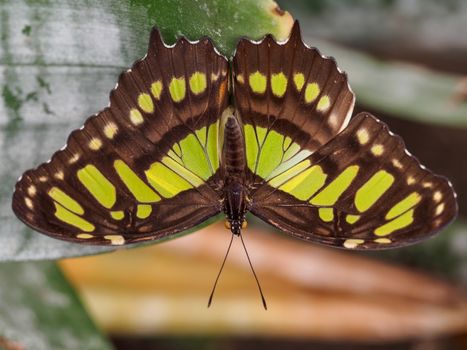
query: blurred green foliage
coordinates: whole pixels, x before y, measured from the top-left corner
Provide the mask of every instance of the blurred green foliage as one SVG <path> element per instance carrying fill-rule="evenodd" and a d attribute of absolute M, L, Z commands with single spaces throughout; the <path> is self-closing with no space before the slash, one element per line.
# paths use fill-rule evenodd
<path fill-rule="evenodd" d="M 274 3 L 270 0 L 253 1 L 249 0 L 232 0 L 228 1 L 216 0 L 184 1 L 182 6 L 179 0 L 131 0 L 130 4 L 144 6 L 147 10 L 147 20 L 150 26 L 157 25 L 160 29 L 166 42 L 172 44 L 182 34 L 192 40 L 196 40 L 206 35 L 211 38 L 220 52 L 229 57 L 233 54 L 237 41 L 244 36 L 254 39 L 259 39 L 267 33 L 271 33 L 277 37 L 287 37 L 289 27 L 283 25 L 283 18 L 274 13 Z"/>
<path fill-rule="evenodd" d="M 37 349 L 58 350 L 103 350 L 112 349 L 111 345 L 103 338 L 86 313 L 72 288 L 67 282 L 54 262 L 24 262 L 20 263 L 0 263 L 0 339 L 14 343 L 22 349 L 33 350 Z"/>

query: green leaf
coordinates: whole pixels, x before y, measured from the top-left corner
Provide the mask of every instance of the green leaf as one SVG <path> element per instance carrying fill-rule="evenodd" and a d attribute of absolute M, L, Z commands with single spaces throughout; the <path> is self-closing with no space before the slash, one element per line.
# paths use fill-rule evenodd
<path fill-rule="evenodd" d="M 273 0 L 241 0 L 231 1 L 217 0 L 185 1 L 181 4 L 180 0 L 132 0 L 131 3 L 143 6 L 147 10 L 150 27 L 155 24 L 160 28 L 166 42 L 173 43 L 182 33 L 190 39 L 195 40 L 203 36 L 209 36 L 215 43 L 217 48 L 226 56 L 232 56 L 237 42 L 241 37 L 245 36 L 254 39 L 259 39 L 269 32 L 278 38 L 287 38 L 293 19 L 281 10 Z"/>
<path fill-rule="evenodd" d="M 22 263 L 0 263 L 0 348 L 7 344 L 16 345 L 22 349 L 34 350 L 38 349 L 59 350 L 83 350 L 109 350 L 113 347 L 104 339 L 87 315 L 76 295 L 56 265 L 51 262 L 26 262 Z"/>
<path fill-rule="evenodd" d="M 11 198 L 16 180 L 25 170 L 35 167 L 46 160 L 65 143 L 69 133 L 82 125 L 85 119 L 107 105 L 109 91 L 114 87 L 121 72 L 146 53 L 150 29 L 155 24 L 159 25 L 166 40 L 172 43 L 177 35 L 184 34 L 194 40 L 203 35 L 211 36 L 220 50 L 227 55 L 232 54 L 237 39 L 245 35 L 256 38 L 270 32 L 280 38 L 286 37 L 292 23 L 290 15 L 280 13 L 272 0 L 211 0 L 189 1 L 135 0 L 131 1 L 105 0 L 90 2 L 86 0 L 64 0 L 59 2 L 47 0 L 2 0 L 0 4 L 0 139 L 2 150 L 0 154 L 0 219 L 2 226 L 0 233 L 0 260 L 53 259 L 108 251 L 110 248 L 84 246 L 52 239 L 32 231 L 16 219 L 11 209 Z"/>

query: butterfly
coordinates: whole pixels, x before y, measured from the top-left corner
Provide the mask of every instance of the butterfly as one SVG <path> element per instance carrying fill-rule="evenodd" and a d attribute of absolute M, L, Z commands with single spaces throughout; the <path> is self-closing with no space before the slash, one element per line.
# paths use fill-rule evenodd
<path fill-rule="evenodd" d="M 50 161 L 24 173 L 16 184 L 12 207 L 18 218 L 35 230 L 55 238 L 86 244 L 115 245 L 162 239 L 194 227 L 219 214 L 224 213 L 226 226 L 234 235 L 239 235 L 246 226 L 245 215 L 249 212 L 291 236 L 329 246 L 353 249 L 381 249 L 405 246 L 428 238 L 450 222 L 457 214 L 456 196 L 448 180 L 427 170 L 407 151 L 401 138 L 391 133 L 386 125 L 368 113 L 361 113 L 351 118 L 355 100 L 346 75 L 338 68 L 334 59 L 322 56 L 318 50 L 303 43 L 298 22 L 294 23 L 289 39 L 278 43 L 270 34 L 258 42 L 241 38 L 231 62 L 218 52 L 208 37 L 192 42 L 181 36 L 174 46 L 166 45 L 156 27 L 151 33 L 147 55 L 119 77 L 117 87 L 111 91 L 109 107 L 88 118 L 83 127 L 72 132 L 64 148 L 54 154 Z"/>

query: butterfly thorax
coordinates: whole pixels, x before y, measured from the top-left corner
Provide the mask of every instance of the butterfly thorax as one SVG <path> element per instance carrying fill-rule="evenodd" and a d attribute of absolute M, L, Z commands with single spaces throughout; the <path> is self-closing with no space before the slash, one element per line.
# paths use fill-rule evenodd
<path fill-rule="evenodd" d="M 245 215 L 248 210 L 247 197 L 247 189 L 245 183 L 245 174 L 246 162 L 244 140 L 239 121 L 233 116 L 229 116 L 226 121 L 224 131 L 224 142 L 222 156 L 222 165 L 225 176 L 223 192 L 223 209 L 226 216 L 226 224 L 233 234 L 240 235 L 241 229 L 245 224 Z"/>

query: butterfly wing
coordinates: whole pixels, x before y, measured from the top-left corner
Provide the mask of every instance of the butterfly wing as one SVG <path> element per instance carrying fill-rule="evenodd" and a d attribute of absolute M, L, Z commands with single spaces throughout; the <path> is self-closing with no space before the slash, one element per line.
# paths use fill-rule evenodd
<path fill-rule="evenodd" d="M 337 67 L 333 59 L 325 58 L 315 49 L 306 47 L 301 40 L 298 23 L 294 24 L 289 41 L 278 44 L 270 35 L 258 43 L 247 40 L 240 41 L 234 60 L 234 87 L 237 111 L 243 122 L 247 157 L 251 212 L 267 222 L 296 237 L 338 247 L 377 249 L 406 245 L 428 237 L 452 220 L 457 211 L 455 195 L 448 181 L 423 168 L 416 159 L 407 153 L 401 139 L 391 134 L 385 125 L 366 113 L 354 118 L 347 127 L 354 103 L 354 96 L 348 85 L 346 76 Z"/>
<path fill-rule="evenodd" d="M 165 46 L 157 30 L 153 30 L 147 55 L 120 76 L 117 87 L 111 92 L 109 107 L 87 120 L 82 128 L 71 133 L 65 147 L 53 155 L 50 161 L 26 172 L 17 183 L 13 199 L 13 210 L 20 219 L 36 230 L 57 238 L 91 244 L 122 244 L 164 237 L 197 225 L 220 211 L 219 197 L 216 191 L 219 165 L 218 142 L 219 117 L 228 104 L 228 61 L 216 52 L 210 40 L 204 39 L 194 44 L 182 38 L 172 47 Z"/>
<path fill-rule="evenodd" d="M 366 249 L 380 249 L 396 247 L 412 244 L 429 237 L 453 220 L 457 213 L 457 206 L 454 192 L 448 180 L 436 175 L 422 166 L 414 157 L 407 152 L 401 138 L 390 133 L 386 125 L 367 113 L 361 113 L 352 119 L 349 126 L 340 134 L 303 161 L 272 178 L 253 193 L 252 213 L 296 237 L 338 247 Z"/>
<path fill-rule="evenodd" d="M 233 62 L 235 100 L 237 109 L 243 123 L 248 164 L 251 173 L 259 176 L 260 180 L 268 178 L 282 169 L 292 166 L 309 155 L 336 135 L 347 124 L 354 106 L 355 98 L 348 84 L 346 75 L 339 71 L 334 60 L 330 58 L 324 58 L 317 49 L 307 47 L 302 43 L 298 21 L 293 28 L 288 42 L 281 44 L 277 43 L 271 36 L 266 36 L 259 44 L 245 39 L 239 42 Z M 250 183 L 256 179 L 250 178 Z"/>

